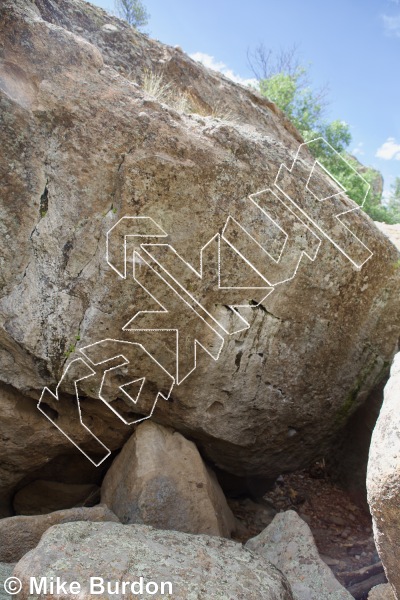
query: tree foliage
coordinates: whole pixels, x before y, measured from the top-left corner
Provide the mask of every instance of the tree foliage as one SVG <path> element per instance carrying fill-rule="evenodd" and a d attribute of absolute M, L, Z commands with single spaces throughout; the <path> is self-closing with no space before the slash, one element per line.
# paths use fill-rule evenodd
<path fill-rule="evenodd" d="M 260 44 L 252 54 L 248 54 L 249 63 L 259 82 L 260 92 L 279 107 L 297 128 L 306 142 L 322 137 L 346 160 L 337 160 L 337 154 L 329 149 L 327 144 L 315 142 L 310 148 L 317 160 L 343 185 L 351 199 L 360 204 L 365 201 L 363 208 L 373 219 L 390 223 L 400 222 L 400 177 L 396 181 L 396 186 L 387 205 L 382 203 L 382 175 L 377 171 L 363 165 L 348 153 L 347 149 L 351 141 L 350 129 L 348 124 L 340 120 L 329 121 L 325 119 L 327 87 L 315 90 L 310 83 L 309 70 L 300 64 L 297 57 L 297 47 L 275 54 Z M 359 177 L 354 176 L 354 169 L 371 185 L 367 198 L 365 199 L 365 185 Z"/>
<path fill-rule="evenodd" d="M 386 222 L 396 223 L 400 223 L 400 177 L 396 177 L 395 182 L 392 184 L 391 189 L 386 207 L 387 213 L 389 214 L 390 220 Z"/>
<path fill-rule="evenodd" d="M 125 20 L 133 27 L 138 28 L 148 25 L 149 15 L 146 9 L 140 0 L 115 0 L 115 7 L 118 15 Z"/>
<path fill-rule="evenodd" d="M 309 86 L 304 84 L 306 72 L 304 68 L 298 67 L 293 74 L 283 73 L 277 73 L 266 79 L 261 79 L 259 84 L 261 94 L 267 97 L 278 105 L 294 124 L 304 137 L 310 132 L 318 129 L 322 119 L 325 106 L 322 98 L 319 94 L 314 92 Z"/>

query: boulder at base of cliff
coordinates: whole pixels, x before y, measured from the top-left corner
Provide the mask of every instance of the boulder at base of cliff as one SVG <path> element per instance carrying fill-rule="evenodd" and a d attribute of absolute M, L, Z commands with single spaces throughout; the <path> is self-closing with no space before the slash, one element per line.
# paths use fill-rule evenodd
<path fill-rule="evenodd" d="M 107 473 L 102 486 L 101 500 L 112 509 L 123 523 L 142 523 L 161 529 L 182 531 L 187 533 L 217 535 L 229 537 L 235 527 L 235 520 L 214 473 L 205 465 L 194 443 L 187 440 L 179 433 L 149 421 L 146 421 L 138 426 L 134 434 L 126 444 Z"/>
<path fill-rule="evenodd" d="M 68 582 L 77 581 L 81 586 L 79 598 L 83 600 L 95 599 L 100 596 L 92 594 L 89 586 L 91 577 L 104 577 L 110 581 L 114 590 L 117 582 L 139 582 L 143 578 L 144 585 L 155 582 L 151 589 L 153 594 L 157 585 L 159 597 L 186 600 L 193 598 L 204 600 L 224 598 L 243 598 L 255 600 L 293 600 L 289 585 L 285 577 L 265 559 L 247 550 L 240 544 L 220 538 L 158 530 L 142 525 L 125 525 L 113 523 L 86 523 L 80 522 L 53 526 L 44 534 L 38 546 L 22 558 L 15 568 L 14 575 L 22 580 L 22 590 L 17 598 L 24 600 L 29 597 L 29 581 L 31 577 L 50 577 L 55 573 Z M 41 594 L 41 600 L 52 600 L 53 596 L 49 594 Z M 171 583 L 172 593 L 168 593 L 170 588 L 166 586 L 163 593 L 162 583 Z M 127 596 L 132 594 L 129 586 L 124 589 Z M 63 599 L 72 597 L 68 594 L 59 596 Z M 102 597 L 108 597 L 106 590 Z M 149 593 L 143 597 L 151 597 Z"/>
<path fill-rule="evenodd" d="M 320 557 L 311 531 L 307 524 L 293 511 L 287 511 L 282 513 L 278 513 L 270 525 L 256 537 L 251 539 L 246 543 L 246 547 L 261 555 L 278 568 L 287 578 L 291 586 L 294 600 L 351 600 L 352 597 L 335 578 L 332 572 Z"/>
<path fill-rule="evenodd" d="M 52 526 L 56 524 L 77 521 L 83 521 L 102 522 L 106 521 L 119 522 L 118 517 L 110 510 L 105 506 L 99 506 L 88 508 L 76 508 L 58 511 L 46 515 L 26 516 L 17 516 L 6 518 L 0 520 L 0 561 L 9 563 L 18 561 L 29 551 L 35 548 L 44 532 Z"/>

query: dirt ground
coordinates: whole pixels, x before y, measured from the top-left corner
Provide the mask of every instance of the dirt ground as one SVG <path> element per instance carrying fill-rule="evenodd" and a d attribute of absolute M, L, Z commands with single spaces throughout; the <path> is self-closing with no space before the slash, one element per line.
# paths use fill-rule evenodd
<path fill-rule="evenodd" d="M 366 511 L 353 503 L 346 491 L 333 481 L 319 464 L 310 469 L 279 477 L 273 489 L 264 496 L 263 500 L 256 503 L 247 498 L 229 500 L 230 505 L 240 524 L 236 539 L 243 542 L 261 532 L 271 521 L 275 513 L 294 509 L 309 524 L 322 559 L 328 564 L 338 579 L 357 600 L 366 600 L 368 591 L 374 586 L 386 581 L 374 543 L 371 518 Z"/>

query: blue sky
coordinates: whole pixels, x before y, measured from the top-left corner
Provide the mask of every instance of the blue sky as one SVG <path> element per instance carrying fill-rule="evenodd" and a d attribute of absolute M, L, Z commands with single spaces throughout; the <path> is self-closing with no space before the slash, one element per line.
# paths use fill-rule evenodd
<path fill-rule="evenodd" d="M 247 61 L 247 49 L 254 49 L 261 41 L 267 47 L 277 51 L 297 43 L 301 62 L 310 66 L 311 79 L 316 88 L 329 83 L 329 106 L 326 118 L 343 120 L 349 123 L 353 139 L 350 149 L 363 163 L 378 168 L 383 174 L 387 191 L 396 176 L 400 176 L 400 0 L 336 0 L 332 2 L 319 2 L 313 0 L 246 0 L 142 0 L 151 16 L 147 29 L 152 37 L 171 45 L 180 45 L 184 51 L 231 76 L 246 80 L 253 76 Z M 93 3 L 113 12 L 114 0 L 97 0 Z"/>

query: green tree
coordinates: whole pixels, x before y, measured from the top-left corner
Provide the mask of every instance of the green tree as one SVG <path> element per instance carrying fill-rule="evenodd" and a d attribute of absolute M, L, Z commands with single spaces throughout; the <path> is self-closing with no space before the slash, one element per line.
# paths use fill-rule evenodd
<path fill-rule="evenodd" d="M 125 20 L 133 27 L 138 28 L 148 25 L 149 15 L 146 9 L 140 0 L 115 0 L 115 7 L 118 15 Z"/>
<path fill-rule="evenodd" d="M 387 222 L 396 223 L 400 223 L 400 177 L 396 177 L 395 182 L 392 184 L 391 189 L 386 207 L 386 209 L 390 219 L 391 220 Z"/>
<path fill-rule="evenodd" d="M 400 177 L 396 182 L 397 187 L 387 205 L 382 204 L 382 175 L 377 171 L 363 165 L 347 151 L 351 138 L 349 125 L 341 120 L 328 121 L 324 118 L 327 105 L 326 97 L 327 87 L 315 90 L 310 83 L 309 70 L 299 64 L 296 46 L 275 56 L 272 51 L 261 45 L 248 57 L 253 72 L 259 81 L 260 93 L 276 104 L 286 115 L 297 128 L 306 142 L 323 137 L 336 151 L 335 152 L 321 140 L 311 144 L 310 149 L 316 158 L 345 188 L 350 198 L 359 204 L 365 201 L 363 208 L 373 219 L 390 223 L 400 222 Z M 366 184 L 359 177 L 355 177 L 355 170 L 371 187 L 365 200 Z M 346 160 L 339 160 L 336 152 Z"/>
<path fill-rule="evenodd" d="M 265 79 L 261 79 L 259 83 L 261 94 L 267 97 L 275 103 L 289 118 L 304 137 L 308 137 L 308 134 L 317 130 L 322 118 L 324 109 L 324 105 L 320 94 L 314 92 L 308 85 L 304 85 L 304 78 L 306 71 L 303 67 L 298 67 L 293 74 L 283 73 L 277 73 Z"/>

